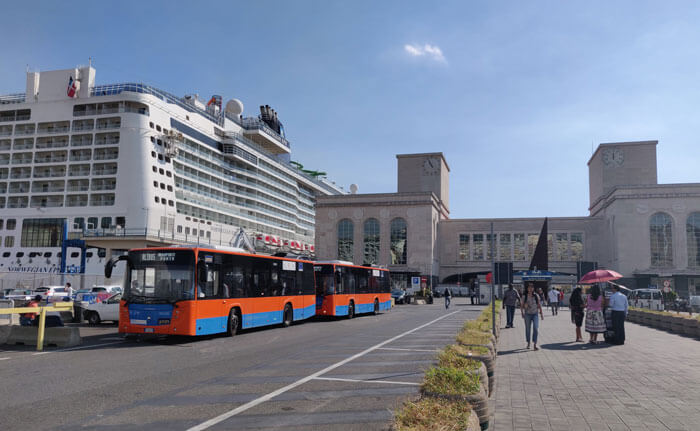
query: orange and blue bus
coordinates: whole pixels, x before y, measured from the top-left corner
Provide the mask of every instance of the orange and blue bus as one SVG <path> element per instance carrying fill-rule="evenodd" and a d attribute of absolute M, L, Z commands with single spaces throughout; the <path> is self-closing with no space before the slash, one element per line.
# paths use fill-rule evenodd
<path fill-rule="evenodd" d="M 349 262 L 338 261 L 314 262 L 316 290 L 316 314 L 322 316 L 346 316 L 351 319 L 355 314 L 368 313 L 377 313 L 391 308 L 390 282 L 388 270 L 380 268 L 355 265 Z"/>
<path fill-rule="evenodd" d="M 128 335 L 140 334 L 183 335 L 195 336 L 220 333 L 234 335 L 241 329 L 280 324 L 284 326 L 315 316 L 314 270 L 312 262 L 298 259 L 249 254 L 239 249 L 196 247 L 169 247 L 130 250 L 127 254 L 109 261 L 105 268 L 105 276 L 109 277 L 116 260 L 127 260 L 127 268 L 119 316 L 119 332 Z"/>

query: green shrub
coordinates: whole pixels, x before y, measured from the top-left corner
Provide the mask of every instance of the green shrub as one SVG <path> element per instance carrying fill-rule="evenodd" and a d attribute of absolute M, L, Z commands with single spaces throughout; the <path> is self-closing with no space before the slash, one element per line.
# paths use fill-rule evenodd
<path fill-rule="evenodd" d="M 464 344 L 488 345 L 491 341 L 491 334 L 486 332 L 470 330 L 462 330 L 456 337 L 457 342 Z"/>
<path fill-rule="evenodd" d="M 468 395 L 478 393 L 480 389 L 479 375 L 469 373 L 463 370 L 449 367 L 437 367 L 429 369 L 425 376 L 424 382 L 422 386 L 423 390 L 428 392 L 449 395 Z"/>
<path fill-rule="evenodd" d="M 438 365 L 441 367 L 450 367 L 464 370 L 470 372 L 474 372 L 480 368 L 481 362 L 469 358 L 469 351 L 462 346 L 449 345 L 438 354 Z M 482 347 L 486 352 L 483 353 L 488 353 L 488 349 Z"/>
<path fill-rule="evenodd" d="M 429 397 L 423 397 L 416 401 L 409 401 L 399 410 L 395 414 L 393 429 L 397 431 L 450 431 L 463 430 L 467 428 L 471 411 L 469 404 L 461 402 Z"/>

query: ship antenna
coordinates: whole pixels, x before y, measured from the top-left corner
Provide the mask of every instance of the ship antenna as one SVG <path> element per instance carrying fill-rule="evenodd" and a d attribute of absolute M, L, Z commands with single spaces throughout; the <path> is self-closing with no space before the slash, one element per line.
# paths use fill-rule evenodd
<path fill-rule="evenodd" d="M 89 56 L 89 68 L 91 68 L 92 60 L 91 56 L 90 58 Z"/>

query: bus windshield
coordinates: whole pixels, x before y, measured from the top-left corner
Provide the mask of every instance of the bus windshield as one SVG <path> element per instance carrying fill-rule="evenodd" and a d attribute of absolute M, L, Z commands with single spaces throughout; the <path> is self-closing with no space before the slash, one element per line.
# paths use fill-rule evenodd
<path fill-rule="evenodd" d="M 195 265 L 194 254 L 192 250 L 142 250 L 129 252 L 131 264 L 127 274 L 123 299 L 132 303 L 171 303 L 181 300 L 194 299 L 194 271 Z"/>
<path fill-rule="evenodd" d="M 334 295 L 334 265 L 321 265 L 314 267 L 315 273 L 316 295 Z"/>

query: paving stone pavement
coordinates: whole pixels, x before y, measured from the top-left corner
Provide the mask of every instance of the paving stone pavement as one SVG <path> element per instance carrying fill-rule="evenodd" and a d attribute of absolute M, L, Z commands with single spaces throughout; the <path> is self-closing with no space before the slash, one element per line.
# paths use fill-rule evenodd
<path fill-rule="evenodd" d="M 524 321 L 517 312 L 514 329 L 501 329 L 496 371 L 497 381 L 492 405 L 495 409 L 493 427 L 496 431 L 515 430 L 700 430 L 700 341 L 635 324 L 626 321 L 626 343 L 622 346 L 602 344 L 575 343 L 575 327 L 571 324 L 569 309 L 564 309 L 556 316 L 552 316 L 550 311 L 545 311 L 545 318 L 540 324 L 539 351 L 527 350 L 524 333 Z M 588 334 L 584 332 L 584 339 L 588 341 Z"/>

